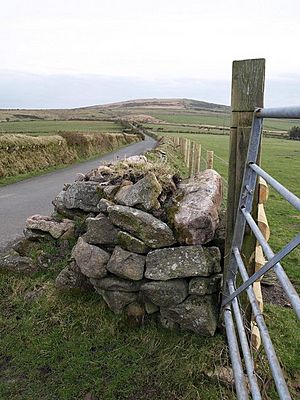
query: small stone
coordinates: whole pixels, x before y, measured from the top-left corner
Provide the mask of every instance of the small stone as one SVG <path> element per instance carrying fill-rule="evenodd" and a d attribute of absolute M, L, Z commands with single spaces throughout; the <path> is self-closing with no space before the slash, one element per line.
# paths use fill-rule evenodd
<path fill-rule="evenodd" d="M 147 282 L 142 285 L 140 290 L 152 303 L 158 306 L 169 307 L 179 304 L 184 301 L 188 294 L 188 285 L 186 281 L 182 279 L 174 279 L 176 280 L 161 281 L 157 281 Z"/>
<path fill-rule="evenodd" d="M 170 229 L 168 225 L 156 218 L 146 212 L 129 207 L 117 205 L 108 207 L 109 216 L 113 224 L 130 233 L 145 243 L 146 246 L 153 248 L 167 247 L 175 243 L 175 241 L 172 230 Z"/>
<path fill-rule="evenodd" d="M 164 328 L 172 330 L 178 330 L 180 328 L 179 324 L 165 317 L 160 314 L 159 317 L 159 321 Z"/>
<path fill-rule="evenodd" d="M 218 317 L 218 295 L 197 296 L 193 295 L 187 298 L 184 302 L 176 306 L 168 308 L 161 308 L 160 311 L 162 316 L 174 322 L 179 324 L 181 328 L 192 331 L 198 334 L 206 336 L 213 336 L 217 327 Z"/>
<path fill-rule="evenodd" d="M 107 213 L 107 208 L 110 206 L 116 205 L 111 201 L 103 198 L 99 201 L 97 208 L 98 206 L 99 211 L 102 213 Z"/>
<path fill-rule="evenodd" d="M 215 273 L 221 272 L 220 259 L 220 252 L 218 248 L 214 247 L 204 248 L 206 247 L 198 246 L 185 246 L 173 248 L 169 248 L 154 250 L 149 253 L 146 258 L 146 264 L 145 277 L 148 279 L 165 281 L 171 279 L 192 277 L 195 276 L 209 276 Z"/>
<path fill-rule="evenodd" d="M 35 243 L 31 240 L 28 239 L 24 237 L 21 237 L 14 241 L 11 246 L 13 250 L 14 250 L 21 256 L 29 256 L 31 249 L 32 251 L 35 247 L 36 249 L 36 243 Z"/>
<path fill-rule="evenodd" d="M 85 275 L 90 278 L 104 278 L 107 274 L 106 265 L 109 260 L 110 256 L 107 252 L 95 246 L 89 244 L 84 241 L 82 237 L 80 237 L 77 243 L 74 247 L 72 251 L 72 256 L 75 260 L 81 272 Z"/>
<path fill-rule="evenodd" d="M 162 188 L 155 175 L 153 172 L 149 172 L 146 176 L 138 181 L 138 182 L 131 186 L 125 186 L 120 189 L 117 193 L 115 197 L 115 201 L 119 204 L 127 206 L 135 207 L 139 207 L 147 211 L 160 208 L 160 204 L 158 200 L 159 195 L 162 193 Z"/>
<path fill-rule="evenodd" d="M 51 235 L 47 232 L 40 231 L 28 229 L 26 227 L 23 231 L 23 232 L 25 239 L 26 239 L 33 242 L 40 242 L 45 240 L 46 239 L 51 239 Z"/>
<path fill-rule="evenodd" d="M 140 255 L 123 250 L 122 248 L 117 246 L 114 251 L 107 265 L 107 270 L 116 275 L 122 278 L 129 279 L 137 281 L 142 279 L 143 277 L 145 262 L 145 256 Z"/>
<path fill-rule="evenodd" d="M 132 293 L 120 291 L 107 291 L 98 289 L 97 292 L 101 294 L 104 300 L 112 311 L 117 314 L 120 314 L 124 308 L 125 307 L 129 304 L 135 302 L 138 298 L 138 294 L 136 293 Z"/>
<path fill-rule="evenodd" d="M 111 276 L 100 279 L 98 279 L 90 278 L 90 281 L 94 287 L 97 292 L 98 289 L 105 290 L 115 291 L 134 292 L 139 292 L 142 281 L 132 281 L 112 276 Z"/>
<path fill-rule="evenodd" d="M 73 260 L 72 262 L 61 271 L 55 280 L 55 284 L 58 289 L 65 291 L 70 291 L 74 292 L 91 290 L 92 286 L 85 275 L 82 274 L 79 268 Z"/>
<path fill-rule="evenodd" d="M 135 163 L 139 164 L 142 163 L 140 164 L 144 164 L 148 161 L 147 160 L 146 156 L 142 155 L 134 155 L 136 156 L 131 156 L 127 158 L 126 157 L 126 162 L 130 164 L 137 164 Z"/>
<path fill-rule="evenodd" d="M 72 230 L 74 231 L 74 222 L 65 218 L 61 221 L 56 221 L 51 217 L 38 215 L 34 215 L 26 219 L 26 227 L 27 229 L 43 231 L 44 232 L 48 232 L 53 238 L 57 239 L 61 237 L 65 232 Z"/>
<path fill-rule="evenodd" d="M 118 233 L 118 244 L 124 249 L 128 251 L 140 254 L 146 254 L 150 249 L 145 244 L 145 243 L 126 232 L 120 231 Z"/>
<path fill-rule="evenodd" d="M 145 309 L 148 314 L 152 314 L 159 311 L 159 307 L 158 306 L 154 304 L 149 301 L 145 301 Z"/>
<path fill-rule="evenodd" d="M 15 250 L 12 249 L 8 251 L 0 254 L 0 271 L 16 273 L 32 274 L 36 272 L 38 268 L 34 265 L 33 260 L 29 257 L 20 256 Z"/>
<path fill-rule="evenodd" d="M 113 245 L 117 244 L 117 238 L 118 230 L 104 214 L 100 214 L 95 217 L 90 217 L 86 219 L 87 228 L 87 232 L 83 236 L 84 240 L 88 243 L 92 244 L 109 245 Z"/>
<path fill-rule="evenodd" d="M 200 277 L 192 278 L 189 283 L 189 294 L 193 294 L 202 295 L 210 294 L 220 292 L 221 288 L 222 280 L 222 274 L 218 274 L 210 277 Z"/>
<path fill-rule="evenodd" d="M 112 200 L 113 200 L 115 196 L 119 190 L 120 189 L 120 185 L 107 185 L 103 190 L 104 193 L 107 199 Z"/>

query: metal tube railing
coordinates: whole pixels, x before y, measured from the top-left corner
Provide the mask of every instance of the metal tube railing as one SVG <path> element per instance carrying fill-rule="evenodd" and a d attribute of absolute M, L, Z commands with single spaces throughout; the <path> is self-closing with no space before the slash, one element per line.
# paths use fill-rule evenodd
<path fill-rule="evenodd" d="M 287 119 L 300 119 L 300 106 L 296 106 L 294 107 L 285 107 L 271 108 L 267 108 L 257 109 L 255 113 L 256 118 L 266 118 Z"/>
<path fill-rule="evenodd" d="M 249 398 L 247 389 L 240 355 L 239 348 L 236 335 L 230 306 L 226 306 L 224 312 L 224 318 L 227 337 L 228 342 L 229 350 L 232 366 L 236 391 L 238 399 L 245 400 Z"/>
<path fill-rule="evenodd" d="M 249 163 L 249 167 L 253 170 L 264 179 L 268 183 L 280 194 L 291 204 L 299 211 L 300 211 L 300 199 L 281 184 L 256 164 L 254 163 Z"/>
<path fill-rule="evenodd" d="M 249 286 L 259 279 L 274 266 L 283 258 L 288 254 L 300 244 L 300 234 L 299 234 L 294 238 L 279 252 L 257 271 L 244 283 L 240 286 L 229 296 L 224 298 L 222 305 L 223 306 L 230 302 L 233 298 L 237 296 L 242 292 Z"/>
<path fill-rule="evenodd" d="M 261 400 L 261 396 L 256 377 L 253 359 L 248 343 L 248 341 L 238 301 L 235 297 L 232 304 L 237 328 L 244 358 L 247 374 L 249 381 L 251 393 L 254 400 Z M 232 281 L 228 282 L 229 293 L 233 293 L 235 289 Z"/>
<path fill-rule="evenodd" d="M 254 318 L 261 333 L 261 337 L 265 350 L 269 363 L 276 387 L 281 400 L 291 400 L 291 398 L 277 358 L 276 353 L 274 348 L 266 325 L 264 319 L 257 302 L 252 286 L 249 286 L 246 290 L 253 312 Z M 240 254 L 239 250 L 235 247 L 234 253 L 241 276 L 244 282 L 248 280 L 249 277 Z"/>
<path fill-rule="evenodd" d="M 295 289 L 291 283 L 284 270 L 280 263 L 276 263 L 274 267 L 273 267 L 276 274 L 280 282 L 282 287 L 290 301 L 297 315 L 298 319 L 300 319 L 300 299 Z M 241 210 L 244 215 L 246 220 L 253 232 L 261 246 L 268 260 L 270 260 L 275 256 L 271 248 L 268 244 L 261 232 L 259 228 L 249 212 L 242 208 Z"/>

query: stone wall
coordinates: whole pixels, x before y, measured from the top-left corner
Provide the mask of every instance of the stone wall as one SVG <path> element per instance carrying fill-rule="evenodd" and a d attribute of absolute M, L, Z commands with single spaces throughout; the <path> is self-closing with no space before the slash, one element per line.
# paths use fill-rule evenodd
<path fill-rule="evenodd" d="M 221 177 L 213 170 L 207 170 L 191 179 L 184 181 L 172 173 L 166 164 L 151 163 L 142 155 L 114 164 L 102 166 L 86 175 L 82 175 L 74 183 L 66 185 L 54 200 L 55 212 L 52 217 L 34 216 L 27 219 L 24 240 L 31 241 L 39 240 L 47 235 L 60 242 L 73 238 L 75 242 L 68 265 L 57 275 L 56 284 L 60 290 L 95 290 L 104 300 L 112 312 L 127 314 L 141 320 L 152 313 L 166 327 L 186 329 L 204 335 L 214 335 L 217 325 L 219 306 L 219 294 L 221 286 L 221 253 L 219 247 L 211 245 L 218 239 L 219 216 L 222 194 Z M 30 260 L 23 260 L 25 266 Z"/>

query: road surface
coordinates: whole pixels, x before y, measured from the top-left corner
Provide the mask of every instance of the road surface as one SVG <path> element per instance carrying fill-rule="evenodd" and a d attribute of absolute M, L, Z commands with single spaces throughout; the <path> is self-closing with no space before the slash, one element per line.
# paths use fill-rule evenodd
<path fill-rule="evenodd" d="M 116 159 L 117 157 L 121 159 L 129 156 L 141 154 L 155 146 L 156 141 L 150 137 L 146 136 L 145 140 L 125 147 L 112 153 L 110 153 L 96 159 L 67 167 L 45 175 L 35 177 L 9 185 L 0 188 L 0 248 L 2 248 L 9 242 L 13 240 L 22 233 L 25 221 L 28 216 L 35 214 L 50 215 L 53 210 L 52 201 L 58 192 L 62 190 L 64 184 L 73 182 L 77 173 L 85 173 L 98 166 L 102 163 Z"/>

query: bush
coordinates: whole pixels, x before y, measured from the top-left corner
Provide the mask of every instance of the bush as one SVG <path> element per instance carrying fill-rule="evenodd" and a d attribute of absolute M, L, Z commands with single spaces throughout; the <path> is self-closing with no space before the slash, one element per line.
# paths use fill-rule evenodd
<path fill-rule="evenodd" d="M 289 135 L 289 138 L 293 140 L 300 140 L 300 126 L 294 126 L 288 131 Z"/>

